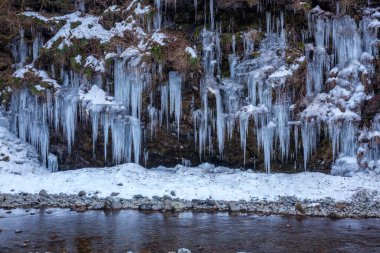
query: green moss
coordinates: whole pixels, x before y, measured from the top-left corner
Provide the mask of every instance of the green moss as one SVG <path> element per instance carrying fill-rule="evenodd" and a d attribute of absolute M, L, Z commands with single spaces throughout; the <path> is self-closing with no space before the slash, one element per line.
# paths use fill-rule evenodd
<path fill-rule="evenodd" d="M 254 51 L 252 54 L 253 58 L 257 58 L 260 57 L 261 54 L 260 51 Z"/>
<path fill-rule="evenodd" d="M 85 68 L 84 70 L 84 74 L 85 74 L 87 78 L 91 78 L 93 75 L 93 69 L 91 68 Z"/>
<path fill-rule="evenodd" d="M 74 22 L 70 23 L 70 29 L 74 29 L 81 25 L 83 23 L 80 21 L 76 21 L 78 22 Z"/>
<path fill-rule="evenodd" d="M 160 62 L 158 63 L 163 63 L 164 61 L 164 54 L 162 46 L 158 45 L 154 45 L 153 47 L 152 45 L 151 51 L 150 49 L 151 54 L 155 61 Z"/>
<path fill-rule="evenodd" d="M 75 57 L 72 57 L 70 60 L 70 65 L 71 67 L 74 71 L 78 72 L 82 69 L 82 65 L 76 61 Z"/>
<path fill-rule="evenodd" d="M 200 62 L 198 57 L 194 58 L 188 55 L 187 57 L 187 61 L 188 65 L 189 66 L 191 70 L 198 69 L 200 66 Z"/>

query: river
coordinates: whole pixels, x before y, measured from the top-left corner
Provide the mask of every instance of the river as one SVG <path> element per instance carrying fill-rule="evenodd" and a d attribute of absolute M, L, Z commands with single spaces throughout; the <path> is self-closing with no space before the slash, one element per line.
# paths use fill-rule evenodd
<path fill-rule="evenodd" d="M 0 209 L 0 252 L 129 252 L 165 252 L 174 251 L 182 247 L 187 248 L 194 252 L 344 252 L 380 252 L 380 219 L 345 219 L 285 217 L 281 216 L 264 216 L 240 214 L 216 213 L 147 213 L 135 211 L 115 211 L 111 212 L 91 211 L 80 213 L 62 209 L 34 210 L 14 209 L 11 214 Z"/>

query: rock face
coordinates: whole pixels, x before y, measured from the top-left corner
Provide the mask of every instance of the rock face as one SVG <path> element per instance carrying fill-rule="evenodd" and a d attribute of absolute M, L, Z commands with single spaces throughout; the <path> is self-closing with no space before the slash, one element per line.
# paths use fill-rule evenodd
<path fill-rule="evenodd" d="M 18 34 L 8 41 L 0 40 L 6 50 L 0 52 L 10 64 L 0 65 L 0 69 L 6 78 L 0 83 L 2 104 L 6 110 L 9 128 L 23 140 L 32 143 L 39 151 L 42 163 L 52 171 L 71 169 L 82 167 L 99 167 L 133 161 L 149 167 L 161 165 L 172 166 L 181 163 L 188 166 L 206 162 L 233 167 L 245 167 L 268 172 L 275 171 L 329 170 L 334 162 L 334 173 L 348 175 L 361 170 L 369 170 L 380 173 L 380 123 L 379 106 L 375 98 L 379 96 L 378 55 L 380 43 L 377 36 L 380 22 L 380 12 L 378 4 L 339 2 L 333 5 L 326 1 L 212 1 L 182 1 L 126 1 L 117 5 L 85 1 L 80 7 L 71 1 L 49 2 L 41 6 L 36 2 L 24 4 L 20 14 L 17 3 L 6 3 L 7 17 L 1 17 L 10 29 L 0 30 L 0 35 L 15 29 L 8 20 L 17 17 L 19 30 L 11 34 Z M 233 204 L 228 206 L 231 210 L 240 208 Z"/>

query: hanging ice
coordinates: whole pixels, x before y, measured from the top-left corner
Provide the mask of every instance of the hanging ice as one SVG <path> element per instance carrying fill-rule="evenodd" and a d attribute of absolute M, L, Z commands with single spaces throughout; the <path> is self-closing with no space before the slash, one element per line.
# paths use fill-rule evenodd
<path fill-rule="evenodd" d="M 178 138 L 179 138 L 180 132 L 180 122 L 182 110 L 182 95 L 181 91 L 182 87 L 182 79 L 181 75 L 177 72 L 170 72 L 169 75 L 169 80 L 170 100 L 170 114 L 172 115 L 174 114 L 177 127 Z"/>

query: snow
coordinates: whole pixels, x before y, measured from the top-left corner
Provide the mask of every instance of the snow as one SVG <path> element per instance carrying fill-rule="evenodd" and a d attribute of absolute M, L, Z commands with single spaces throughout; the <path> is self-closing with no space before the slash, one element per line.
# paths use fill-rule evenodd
<path fill-rule="evenodd" d="M 25 16 L 31 17 L 37 19 L 46 23 L 50 21 L 49 19 L 36 12 L 33 12 L 29 11 L 27 12 L 23 12 L 22 15 Z"/>
<path fill-rule="evenodd" d="M 157 43 L 158 44 L 162 46 L 165 45 L 164 39 L 168 38 L 167 37 L 165 34 L 159 32 L 155 32 L 151 37 L 152 41 Z"/>
<path fill-rule="evenodd" d="M 376 19 L 372 20 L 370 24 L 369 23 L 369 28 L 380 28 L 380 21 Z"/>
<path fill-rule="evenodd" d="M 96 71 L 99 72 L 105 72 L 105 68 L 104 63 L 102 60 L 98 60 L 98 59 L 91 55 L 87 57 L 86 60 L 84 67 L 90 67 Z"/>
<path fill-rule="evenodd" d="M 82 90 L 80 91 L 79 95 L 81 100 L 88 102 L 93 105 L 101 105 L 114 104 L 114 102 L 112 100 L 113 98 L 109 96 L 107 96 L 106 92 L 98 87 L 97 85 L 93 85 L 90 90 L 86 93 L 84 94 Z"/>
<path fill-rule="evenodd" d="M 17 78 L 24 78 L 27 73 L 31 73 L 42 79 L 42 82 L 44 82 L 48 83 L 54 87 L 55 88 L 61 87 L 60 86 L 56 80 L 49 77 L 49 76 L 46 71 L 35 69 L 32 64 L 31 64 L 23 67 L 14 72 L 13 76 Z"/>
<path fill-rule="evenodd" d="M 185 52 L 189 54 L 191 57 L 192 58 L 194 59 L 197 58 L 197 54 L 195 50 L 194 49 L 190 47 L 186 47 L 185 50 Z"/>
<path fill-rule="evenodd" d="M 81 64 L 82 58 L 82 56 L 81 55 L 77 55 L 75 58 L 76 63 Z"/>

